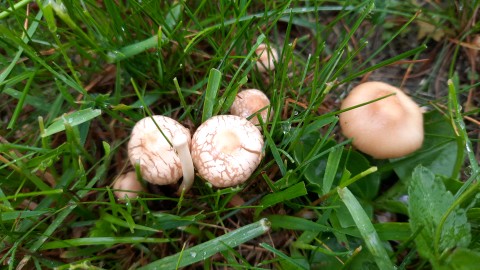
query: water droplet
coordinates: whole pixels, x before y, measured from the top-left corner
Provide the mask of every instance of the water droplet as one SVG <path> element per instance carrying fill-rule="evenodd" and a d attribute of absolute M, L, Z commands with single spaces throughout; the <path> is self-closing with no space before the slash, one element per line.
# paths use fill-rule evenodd
<path fill-rule="evenodd" d="M 466 167 L 465 166 L 464 172 L 465 176 L 470 177 L 472 174 L 474 170 L 473 169 L 471 165 L 470 165 Z"/>
<path fill-rule="evenodd" d="M 190 252 L 191 257 L 194 258 L 196 257 L 197 253 L 195 252 Z"/>
<path fill-rule="evenodd" d="M 282 126 L 282 130 L 283 134 L 285 134 L 289 133 L 291 129 L 291 125 L 289 124 L 283 124 Z"/>

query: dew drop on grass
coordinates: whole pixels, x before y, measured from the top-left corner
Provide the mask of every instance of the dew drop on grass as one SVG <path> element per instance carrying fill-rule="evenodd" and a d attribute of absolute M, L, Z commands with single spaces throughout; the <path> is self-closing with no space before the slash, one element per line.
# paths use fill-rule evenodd
<path fill-rule="evenodd" d="M 282 126 L 282 130 L 283 134 L 285 134 L 289 133 L 291 129 L 291 125 L 289 124 L 283 124 Z"/>
<path fill-rule="evenodd" d="M 464 172 L 465 176 L 470 177 L 473 173 L 473 169 L 471 165 L 470 165 L 466 167 L 465 166 Z"/>
<path fill-rule="evenodd" d="M 197 253 L 195 252 L 190 252 L 191 257 L 194 258 L 196 257 Z"/>

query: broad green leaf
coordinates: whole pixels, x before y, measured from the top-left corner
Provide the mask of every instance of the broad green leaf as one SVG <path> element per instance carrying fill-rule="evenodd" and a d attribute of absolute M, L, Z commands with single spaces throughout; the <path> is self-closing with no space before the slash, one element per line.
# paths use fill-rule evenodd
<path fill-rule="evenodd" d="M 349 190 L 353 193 L 360 198 L 367 200 L 371 200 L 377 196 L 380 184 L 380 174 L 376 173 L 369 173 L 361 179 L 348 186 Z M 347 151 L 345 149 L 340 166 L 344 166 L 353 177 L 368 170 L 372 167 L 367 159 L 360 153 L 355 151 L 350 151 L 347 155 Z"/>
<path fill-rule="evenodd" d="M 425 136 L 424 143 L 421 149 L 416 152 L 412 155 L 401 159 L 392 160 L 392 167 L 400 179 L 408 179 L 415 167 L 419 164 L 427 168 L 435 174 L 450 177 L 454 169 L 456 158 L 457 148 L 457 144 L 455 140 L 455 134 L 451 123 L 443 115 L 436 111 L 434 111 L 424 114 Z"/>
<path fill-rule="evenodd" d="M 443 176 L 443 180 L 448 190 L 455 192 L 461 187 L 461 183 L 456 180 L 448 178 L 453 172 L 455 166 L 457 149 L 457 143 L 455 140 L 455 134 L 451 124 L 443 115 L 436 111 L 433 111 L 428 113 L 424 114 L 425 138 L 422 148 L 410 156 L 403 158 L 390 160 L 391 163 L 381 167 L 383 171 L 393 170 L 401 180 L 388 190 L 383 195 L 377 202 L 384 209 L 393 212 L 407 214 L 406 204 L 402 198 L 407 192 L 410 179 L 415 168 L 420 164 L 428 169 L 436 175 Z"/>
<path fill-rule="evenodd" d="M 434 248 L 436 230 L 444 215 L 448 210 L 454 201 L 453 195 L 446 189 L 442 181 L 438 178 L 428 169 L 419 165 L 414 171 L 410 183 L 408 191 L 409 197 L 409 208 L 410 223 L 412 231 L 421 230 L 415 241 L 420 255 L 431 260 L 437 261 L 440 253 L 448 249 L 459 247 L 466 247 L 470 242 L 471 237 L 470 232 L 470 225 L 468 222 L 465 210 L 458 207 L 447 217 L 442 229 L 438 250 Z"/>
<path fill-rule="evenodd" d="M 478 269 L 480 260 L 480 252 L 462 248 L 458 248 L 451 254 L 447 257 L 446 262 L 447 267 L 441 269 L 456 270 L 465 270 Z"/>
<path fill-rule="evenodd" d="M 49 126 L 45 130 L 43 134 L 41 134 L 42 137 L 46 137 L 65 130 L 65 124 L 68 124 L 73 127 L 81 124 L 91 120 L 101 115 L 101 110 L 88 108 L 83 110 L 73 112 L 69 114 L 65 114 L 57 119 Z"/>
<path fill-rule="evenodd" d="M 356 175 L 365 171 L 372 167 L 369 162 L 361 153 L 355 151 L 339 150 L 344 147 L 340 147 L 334 149 L 329 153 L 318 157 L 312 160 L 307 166 L 304 173 L 305 177 L 310 185 L 308 190 L 321 194 L 325 194 L 333 187 L 337 186 L 345 171 L 340 168 L 344 168 L 352 175 Z M 337 146 L 335 142 L 331 140 L 327 140 L 323 145 L 319 145 L 320 136 L 319 132 L 315 131 L 302 136 L 299 142 L 294 149 L 294 157 L 297 162 L 302 163 L 310 156 L 310 158 L 317 156 L 321 153 Z M 349 188 L 355 195 L 363 199 L 371 200 L 377 196 L 380 183 L 380 176 L 377 172 L 366 176 L 362 179 L 350 185 Z"/>

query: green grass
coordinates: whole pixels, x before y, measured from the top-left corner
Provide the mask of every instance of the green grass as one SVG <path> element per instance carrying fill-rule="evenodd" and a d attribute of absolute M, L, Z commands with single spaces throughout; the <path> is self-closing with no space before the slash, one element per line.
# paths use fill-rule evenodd
<path fill-rule="evenodd" d="M 431 0 L 419 7 L 415 1 L 225 1 L 59 1 L 0 1 L 0 264 L 7 269 L 137 269 L 175 268 L 234 269 L 452 269 L 471 269 L 480 258 L 480 208 L 476 194 L 479 190 L 478 141 L 478 70 L 473 41 L 480 29 L 475 15 L 480 9 L 480 1 L 459 1 L 440 5 Z M 248 88 L 262 89 L 270 98 L 270 121 L 261 124 L 265 140 L 265 158 L 248 182 L 238 187 L 215 189 L 197 177 L 191 190 L 179 197 L 172 187 L 151 187 L 136 200 L 121 202 L 115 198 L 111 185 L 118 175 L 134 169 L 127 157 L 127 142 L 135 121 L 152 114 L 166 115 L 176 119 L 193 131 L 211 116 L 227 113 L 238 91 Z M 377 160 L 353 149 L 341 133 L 338 123 L 340 100 L 361 80 L 380 80 L 406 88 L 417 103 L 430 109 L 425 115 L 425 144 L 414 154 L 401 159 Z M 274 70 L 261 74 L 255 67 L 255 50 L 263 42 L 277 49 L 281 58 Z M 426 22 L 436 27 L 436 33 L 418 22 Z"/>

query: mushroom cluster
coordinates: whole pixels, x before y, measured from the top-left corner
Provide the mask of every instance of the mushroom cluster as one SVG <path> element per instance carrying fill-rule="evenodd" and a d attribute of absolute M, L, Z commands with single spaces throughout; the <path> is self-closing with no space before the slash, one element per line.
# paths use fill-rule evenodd
<path fill-rule="evenodd" d="M 131 164 L 138 167 L 144 180 L 157 185 L 165 185 L 176 184 L 183 176 L 183 180 L 179 188 L 178 193 L 189 191 L 193 183 L 195 168 L 201 177 L 216 187 L 228 187 L 240 184 L 247 180 L 261 162 L 264 143 L 259 118 L 265 123 L 269 120 L 273 114 L 268 97 L 262 91 L 255 89 L 246 89 L 237 94 L 230 110 L 231 115 L 221 115 L 212 117 L 199 126 L 192 138 L 189 130 L 173 119 L 159 115 L 143 118 L 133 128 L 128 146 L 128 153 Z M 260 44 L 255 52 L 257 56 L 257 69 L 261 72 L 274 69 L 279 56 L 276 50 L 264 44 Z M 129 178 L 134 178 L 135 174 L 128 174 Z M 126 195 L 118 193 L 119 198 Z"/>
<path fill-rule="evenodd" d="M 191 138 L 189 130 L 175 120 L 165 116 L 155 115 L 141 119 L 134 127 L 128 145 L 128 153 L 131 164 L 138 167 L 145 181 L 158 185 L 167 185 L 177 183 L 183 176 L 183 180 L 178 192 L 186 192 L 192 187 L 194 176 L 194 167 L 200 176 L 216 187 L 228 187 L 240 184 L 249 178 L 261 161 L 264 142 L 261 134 L 258 128 L 244 117 L 233 115 L 221 115 L 212 117 L 203 123 Z M 136 179 L 135 172 L 127 174 L 128 178 Z M 117 197 L 121 199 L 126 195 L 118 192 Z M 131 189 L 123 186 L 117 186 L 118 189 Z M 130 190 L 139 190 L 136 186 Z M 135 195 L 126 194 L 130 197 Z"/>
<path fill-rule="evenodd" d="M 378 159 L 395 158 L 401 157 L 409 154 L 419 149 L 422 145 L 424 136 L 423 125 L 423 113 L 420 107 L 409 97 L 401 90 L 391 85 L 381 82 L 366 82 L 355 87 L 343 101 L 341 107 L 342 110 L 353 108 L 353 109 L 340 113 L 339 119 L 342 132 L 346 137 L 353 139 L 352 143 L 357 149 Z"/>

